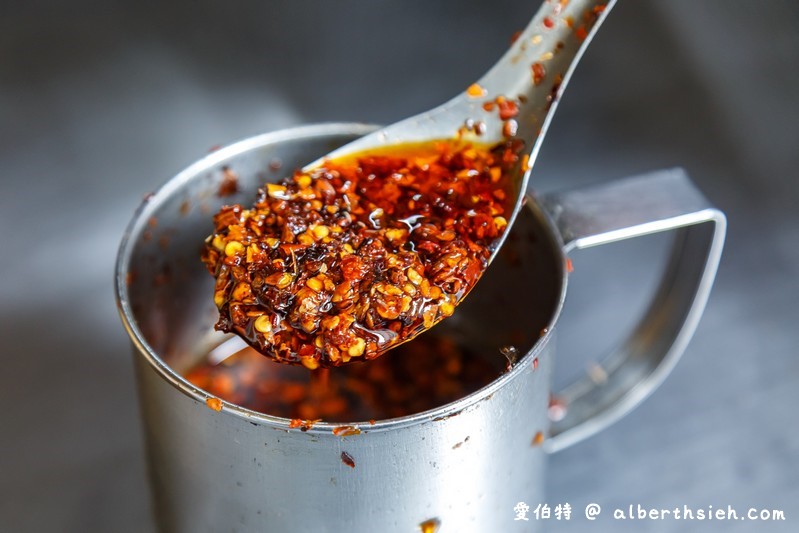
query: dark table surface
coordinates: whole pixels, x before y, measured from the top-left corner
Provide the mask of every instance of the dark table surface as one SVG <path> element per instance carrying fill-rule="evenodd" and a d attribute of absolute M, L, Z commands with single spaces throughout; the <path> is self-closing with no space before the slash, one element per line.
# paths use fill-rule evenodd
<path fill-rule="evenodd" d="M 282 127 L 320 121 L 390 122 L 438 104 L 470 84 L 500 55 L 513 31 L 523 26 L 535 9 L 535 2 L 281 2 L 69 2 L 48 1 L 4 7 L 0 22 L 0 243 L 0 302 L 3 369 L 0 380 L 0 531 L 153 531 L 129 346 L 115 309 L 112 288 L 113 260 L 122 231 L 142 196 L 213 146 Z M 550 531 L 799 531 L 799 208 L 799 148 L 799 6 L 791 0 L 758 2 L 622 0 L 584 59 L 570 85 L 536 167 L 532 185 L 539 192 L 603 181 L 664 167 L 685 166 L 707 196 L 729 216 L 729 231 L 725 254 L 706 313 L 683 359 L 661 388 L 639 408 L 606 431 L 551 457 L 548 483 L 549 504 L 568 503 L 576 510 L 570 521 L 548 521 Z M 652 238 L 578 253 L 561 330 L 557 384 L 568 382 L 621 338 L 646 300 L 663 255 L 664 239 Z M 639 503 L 651 507 L 783 509 L 788 520 L 779 523 L 647 521 L 610 521 L 610 509 Z M 589 524 L 580 511 L 590 501 L 606 509 L 601 519 Z"/>

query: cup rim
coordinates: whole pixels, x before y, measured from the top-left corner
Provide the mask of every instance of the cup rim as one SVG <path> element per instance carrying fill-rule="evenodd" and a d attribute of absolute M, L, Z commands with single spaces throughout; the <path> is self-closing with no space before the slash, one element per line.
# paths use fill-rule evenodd
<path fill-rule="evenodd" d="M 142 356 L 162 379 L 188 397 L 202 403 L 214 396 L 192 384 L 168 365 L 148 343 L 138 326 L 129 299 L 127 276 L 134 246 L 138 236 L 145 231 L 148 219 L 172 194 L 187 182 L 237 155 L 275 143 L 304 138 L 347 134 L 364 135 L 378 129 L 377 125 L 353 122 L 335 122 L 305 125 L 281 129 L 236 141 L 200 158 L 169 179 L 154 192 L 147 195 L 136 209 L 122 236 L 116 260 L 114 285 L 117 310 L 136 351 L 135 357 Z M 364 433 L 397 429 L 425 422 L 445 419 L 471 408 L 488 399 L 508 382 L 516 378 L 549 343 L 564 304 L 568 279 L 566 268 L 563 241 L 548 213 L 542 208 L 533 195 L 528 194 L 525 208 L 533 210 L 538 219 L 544 222 L 562 261 L 557 261 L 560 283 L 560 293 L 544 333 L 513 367 L 485 386 L 452 402 L 424 411 L 401 417 L 370 421 L 334 422 L 318 422 L 306 431 L 311 435 L 331 434 L 333 428 L 348 425 L 358 427 Z M 254 423 L 288 431 L 291 419 L 257 412 L 219 398 L 223 411 Z"/>

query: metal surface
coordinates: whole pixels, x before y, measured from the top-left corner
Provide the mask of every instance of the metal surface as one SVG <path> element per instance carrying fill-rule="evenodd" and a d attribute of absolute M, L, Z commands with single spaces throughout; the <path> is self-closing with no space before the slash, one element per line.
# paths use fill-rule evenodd
<path fill-rule="evenodd" d="M 563 239 L 565 252 L 658 232 L 677 230 L 668 267 L 647 312 L 633 333 L 601 366 L 601 379 L 587 377 L 557 394 L 568 407 L 566 416 L 552 425 L 553 437 L 547 443 L 547 450 L 553 452 L 568 446 L 606 427 L 637 405 L 663 381 L 682 354 L 697 325 L 708 298 L 720 259 L 726 231 L 726 217 L 705 199 L 681 169 L 672 169 L 602 185 L 553 194 L 542 199 L 543 204 L 552 217 Z"/>
<path fill-rule="evenodd" d="M 454 138 L 467 120 L 485 123 L 485 132 L 480 136 L 464 133 L 464 138 L 492 145 L 507 139 L 504 133 L 504 123 L 495 107 L 490 111 L 483 108 L 483 103 L 502 97 L 519 101 L 519 114 L 514 118 L 518 125 L 516 136 L 527 144 L 523 150 L 529 157 L 526 169 L 520 164 L 516 166 L 513 193 L 516 203 L 508 221 L 512 225 L 521 209 L 532 167 L 555 112 L 559 101 L 580 59 L 599 28 L 615 4 L 615 0 L 572 0 L 567 3 L 545 1 L 526 27 L 518 36 L 509 49 L 489 71 L 476 84 L 485 91 L 484 95 L 477 97 L 464 92 L 438 107 L 388 126 L 333 151 L 327 157 L 334 158 L 348 154 L 396 144 Z M 535 63 L 545 66 L 546 74 L 540 83 L 534 83 L 531 67 Z M 586 15 L 600 9 L 595 23 L 587 28 L 582 25 Z M 495 244 L 492 261 L 505 238 L 504 233 Z M 581 39 L 576 32 L 579 27 L 587 31 Z M 311 168 L 321 163 L 318 159 L 305 167 Z"/>
<path fill-rule="evenodd" d="M 181 378 L 179 372 L 207 351 L 216 311 L 210 298 L 212 281 L 197 258 L 198 244 L 211 231 L 209 214 L 222 204 L 251 199 L 259 183 L 280 178 L 280 172 L 263 172 L 278 157 L 288 169 L 370 130 L 370 126 L 335 124 L 287 130 L 250 139 L 211 154 L 175 177 L 141 206 L 127 232 L 118 259 L 116 282 L 120 313 L 135 346 L 135 362 L 156 511 L 162 531 L 374 531 L 414 531 L 424 520 L 439 519 L 443 531 L 506 530 L 514 521 L 513 506 L 519 501 L 543 501 L 544 447 L 534 445 L 535 434 L 549 431 L 547 414 L 556 322 L 564 299 L 566 279 L 563 241 L 538 203 L 531 198 L 490 270 L 456 314 L 439 326 L 473 344 L 489 358 L 502 358 L 498 348 L 512 343 L 524 355 L 514 367 L 485 388 L 454 403 L 406 418 L 358 424 L 363 433 L 343 438 L 332 434 L 333 425 L 321 423 L 306 432 L 288 427 L 289 420 L 260 414 L 226 403 L 219 413 L 205 406 L 206 394 Z M 580 230 L 565 213 L 588 213 L 573 192 L 547 203 L 558 228 Z M 216 194 L 226 164 L 240 176 L 241 191 L 236 197 L 219 198 Z M 685 264 L 705 265 L 709 251 L 685 246 Z M 586 435 L 599 426 L 579 416 L 570 435 Z M 660 363 L 673 362 L 691 331 L 685 328 L 681 340 Z M 696 301 L 701 301 L 713 272 L 707 270 Z M 354 469 L 342 463 L 341 452 L 347 452 L 355 462 Z M 622 228 L 605 224 L 602 231 Z M 658 382 L 651 380 L 645 385 L 649 390 Z M 694 306 L 693 321 L 702 308 Z"/>

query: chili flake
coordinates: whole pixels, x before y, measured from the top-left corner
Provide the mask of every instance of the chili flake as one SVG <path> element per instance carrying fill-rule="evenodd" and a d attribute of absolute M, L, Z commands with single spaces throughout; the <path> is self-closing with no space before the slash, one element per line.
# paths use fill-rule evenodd
<path fill-rule="evenodd" d="M 419 524 L 419 528 L 421 533 L 435 533 L 438 531 L 441 524 L 440 520 L 436 518 L 431 518 Z"/>
<path fill-rule="evenodd" d="M 355 462 L 353 458 L 350 454 L 345 451 L 342 451 L 340 455 L 341 459 L 342 462 L 346 465 L 352 468 L 355 468 Z"/>
<path fill-rule="evenodd" d="M 511 137 L 515 136 L 518 130 L 518 125 L 517 121 L 513 119 L 509 119 L 504 122 L 502 132 L 504 137 Z"/>
<path fill-rule="evenodd" d="M 499 116 L 500 120 L 507 120 L 513 118 L 518 115 L 519 111 L 519 107 L 516 101 L 510 99 L 498 98 L 497 101 Z"/>
<path fill-rule="evenodd" d="M 484 96 L 486 93 L 485 89 L 478 84 L 474 83 L 467 88 L 467 95 L 474 98 Z"/>
<path fill-rule="evenodd" d="M 224 167 L 222 171 L 223 177 L 218 190 L 217 195 L 221 197 L 231 196 L 239 191 L 237 174 L 228 167 Z"/>
<path fill-rule="evenodd" d="M 541 63 L 537 62 L 532 64 L 532 73 L 534 85 L 537 86 L 541 84 L 544 79 L 546 75 L 546 69 Z"/>
<path fill-rule="evenodd" d="M 216 279 L 214 300 L 221 313 L 216 329 L 237 333 L 263 354 L 279 362 L 303 365 L 310 369 L 342 365 L 354 360 L 373 359 L 392 346 L 405 342 L 453 313 L 455 307 L 472 288 L 487 265 L 490 244 L 506 230 L 509 207 L 494 191 L 508 188 L 508 172 L 518 161 L 521 144 L 512 140 L 490 148 L 443 142 L 403 146 L 384 153 L 365 153 L 332 162 L 307 173 L 298 172 L 278 183 L 265 184 L 252 208 L 235 205 L 223 207 L 214 217 L 215 231 L 207 240 L 202 260 Z M 503 99 L 506 116 L 518 113 L 516 104 Z"/>
<path fill-rule="evenodd" d="M 221 411 L 222 409 L 222 403 L 220 399 L 216 398 L 207 398 L 205 404 L 210 408 L 215 411 Z"/>
<path fill-rule="evenodd" d="M 339 426 L 335 427 L 332 431 L 333 435 L 338 436 L 344 437 L 348 436 L 361 435 L 361 430 L 355 426 L 347 425 L 343 426 Z"/>

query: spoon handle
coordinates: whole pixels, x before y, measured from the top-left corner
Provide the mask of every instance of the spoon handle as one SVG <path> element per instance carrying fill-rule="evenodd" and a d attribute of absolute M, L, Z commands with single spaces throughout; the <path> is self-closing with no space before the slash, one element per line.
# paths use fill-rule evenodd
<path fill-rule="evenodd" d="M 518 107 L 518 114 L 511 118 L 516 121 L 515 135 L 527 141 L 532 163 L 544 133 L 551 120 L 558 102 L 576 66 L 594 35 L 617 0 L 549 0 L 544 2 L 525 29 L 517 36 L 509 49 L 500 59 L 476 84 L 486 96 L 474 98 L 478 88 L 472 87 L 452 100 L 453 109 L 465 107 L 474 114 L 474 120 L 483 120 L 486 125 L 486 141 L 497 141 L 506 136 L 506 120 L 500 116 L 500 105 L 488 112 L 485 108 L 486 102 L 504 98 Z"/>
<path fill-rule="evenodd" d="M 381 146 L 454 137 L 466 122 L 481 130 L 478 138 L 476 130 L 464 132 L 475 136 L 475 140 L 491 144 L 501 141 L 511 133 L 527 142 L 525 151 L 529 156 L 528 167 L 532 165 L 561 95 L 579 59 L 616 0 L 545 0 L 526 28 L 520 33 L 509 49 L 491 69 L 475 84 L 449 101 L 433 109 L 393 124 L 355 141 L 327 155 L 332 158 Z M 496 102 L 499 97 L 518 107 L 518 113 L 510 119 L 505 118 Z M 519 190 L 524 191 L 529 173 L 525 171 Z M 322 162 L 318 160 L 305 167 L 310 169 Z M 505 124 L 512 119 L 515 123 Z"/>

